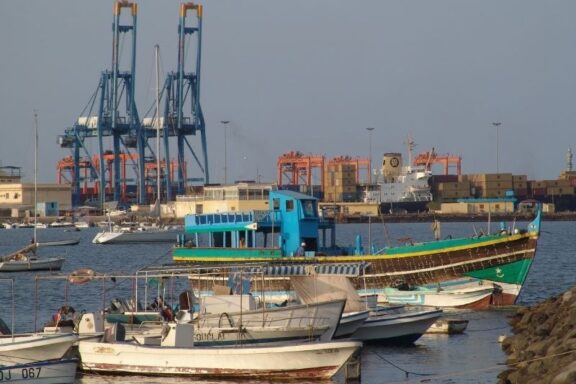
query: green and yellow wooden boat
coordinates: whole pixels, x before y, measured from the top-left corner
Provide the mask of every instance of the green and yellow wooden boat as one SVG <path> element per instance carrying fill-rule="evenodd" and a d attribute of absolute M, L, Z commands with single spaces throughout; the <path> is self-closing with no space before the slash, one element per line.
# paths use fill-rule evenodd
<path fill-rule="evenodd" d="M 265 262 L 277 264 L 304 263 L 350 263 L 369 262 L 371 266 L 369 272 L 353 280 L 357 288 L 375 292 L 386 287 L 401 285 L 416 286 L 430 284 L 461 287 L 467 284 L 495 284 L 497 294 L 493 298 L 494 304 L 510 305 L 516 301 L 534 258 L 540 232 L 541 214 L 537 208 L 536 217 L 525 228 L 512 231 L 502 230 L 497 233 L 471 237 L 449 239 L 384 248 L 366 255 L 359 244 L 351 249 L 337 247 L 335 243 L 335 223 L 319 218 L 316 199 L 310 196 L 288 191 L 271 191 L 269 199 L 271 210 L 264 212 L 241 212 L 190 215 L 185 218 L 185 233 L 179 237 L 178 243 L 173 249 L 173 261 L 193 263 L 232 263 L 236 265 L 244 263 Z M 305 245 L 304 256 L 295 256 L 301 244 Z M 283 280 L 279 278 L 274 289 L 283 289 Z"/>

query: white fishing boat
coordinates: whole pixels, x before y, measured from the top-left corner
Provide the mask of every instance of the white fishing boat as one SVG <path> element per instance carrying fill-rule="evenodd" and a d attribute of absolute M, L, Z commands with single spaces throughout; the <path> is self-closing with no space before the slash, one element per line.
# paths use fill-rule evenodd
<path fill-rule="evenodd" d="M 32 384 L 71 384 L 75 383 L 78 364 L 78 359 L 62 359 L 60 360 L 50 360 L 40 361 L 22 364 L 4 366 L 0 366 L 0 381 L 3 382 L 17 383 L 24 382 Z"/>
<path fill-rule="evenodd" d="M 396 306 L 393 311 L 380 311 L 372 313 L 358 329 L 354 333 L 351 338 L 366 342 L 377 343 L 395 343 L 408 344 L 413 343 L 422 336 L 433 323 L 442 316 L 443 312 L 441 309 L 429 310 L 412 308 L 399 310 Z"/>
<path fill-rule="evenodd" d="M 5 366 L 10 366 L 20 364 L 25 364 L 39 361 L 59 359 L 63 358 L 66 353 L 78 339 L 77 335 L 73 334 L 46 334 L 42 333 L 26 334 L 15 334 L 14 330 L 15 324 L 15 310 L 14 279 L 0 279 L 3 282 L 9 282 L 11 286 L 11 292 L 12 300 L 11 307 L 12 317 L 11 334 L 0 336 L 0 365 Z"/>
<path fill-rule="evenodd" d="M 33 334 L 6 335 L 0 336 L 0 364 L 7 365 L 21 364 L 38 361 L 58 359 L 62 358 L 70 348 L 78 339 L 77 335 L 73 334 L 50 334 L 39 333 Z"/>
<path fill-rule="evenodd" d="M 216 295 L 202 298 L 200 312 L 195 314 L 196 318 L 192 320 L 189 312 L 181 310 L 176 316 L 176 321 L 182 323 L 190 323 L 194 325 L 194 346 L 218 346 L 248 344 L 258 345 L 282 342 L 308 341 L 315 340 L 328 341 L 332 339 L 338 326 L 345 303 L 344 299 L 325 301 L 303 305 L 299 304 L 293 304 L 281 307 L 268 308 L 264 307 L 257 308 L 253 297 L 249 295 Z M 160 345 L 160 339 L 165 335 L 166 325 L 161 321 L 143 321 L 138 325 L 134 327 L 126 325 L 125 330 L 128 336 L 140 341 L 145 339 L 148 344 Z M 159 316 L 157 312 L 140 312 L 140 318 L 145 319 L 144 314 Z M 108 314 L 107 321 L 120 320 L 117 316 L 112 318 Z"/>
<path fill-rule="evenodd" d="M 443 288 L 439 287 L 425 286 L 412 287 L 408 289 L 388 288 L 384 288 L 382 297 L 384 302 L 395 304 L 405 304 L 438 307 L 444 307 L 474 309 L 487 309 L 490 305 L 495 288 L 492 284 L 464 287 Z"/>
<path fill-rule="evenodd" d="M 194 325 L 171 323 L 169 329 L 160 346 L 140 344 L 134 341 L 97 342 L 79 341 L 78 348 L 81 360 L 81 368 L 86 371 L 119 374 L 160 375 L 186 377 L 209 377 L 259 379 L 329 379 L 344 365 L 349 358 L 361 348 L 362 343 L 357 341 L 325 342 L 289 344 L 277 346 L 239 347 L 195 347 L 193 341 Z"/>

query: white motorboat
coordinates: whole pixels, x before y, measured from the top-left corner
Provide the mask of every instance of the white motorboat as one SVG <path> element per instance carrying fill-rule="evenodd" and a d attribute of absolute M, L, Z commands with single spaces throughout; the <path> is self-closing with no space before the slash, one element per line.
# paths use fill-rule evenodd
<path fill-rule="evenodd" d="M 38 361 L 58 359 L 62 358 L 69 349 L 78 339 L 77 335 L 73 334 L 47 334 L 39 333 L 37 334 L 32 334 L 8 335 L 0 336 L 0 365 L 6 365 L 23 364 Z"/>
<path fill-rule="evenodd" d="M 193 345 L 194 324 L 184 324 L 170 323 L 167 335 L 162 340 L 160 346 L 140 344 L 134 341 L 95 342 L 79 341 L 78 346 L 81 362 L 81 368 L 87 371 L 120 374 L 157 375 L 188 377 L 210 377 L 262 379 L 329 379 L 347 362 L 349 358 L 361 348 L 362 343 L 357 341 L 326 342 L 287 344 L 279 346 L 239 347 L 197 347 Z"/>
<path fill-rule="evenodd" d="M 422 310 L 414 308 L 407 309 L 395 307 L 394 310 L 373 312 L 365 321 L 354 333 L 350 338 L 366 342 L 383 343 L 396 343 L 409 344 L 414 342 L 421 337 L 432 324 L 443 315 L 442 309 L 426 310 Z"/>
<path fill-rule="evenodd" d="M 0 281 L 10 283 L 10 287 L 12 299 L 11 306 L 12 317 L 10 334 L 0 335 L 0 366 L 10 366 L 20 364 L 26 364 L 39 361 L 61 359 L 78 339 L 77 335 L 71 333 L 65 334 L 46 334 L 42 333 L 26 334 L 15 334 L 14 330 L 15 324 L 15 308 L 14 285 L 14 279 L 2 278 Z"/>
<path fill-rule="evenodd" d="M 24 382 L 32 384 L 71 384 L 75 383 L 78 364 L 78 359 L 62 359 L 60 360 L 48 360 L 0 367 L 0 381 L 13 382 Z"/>

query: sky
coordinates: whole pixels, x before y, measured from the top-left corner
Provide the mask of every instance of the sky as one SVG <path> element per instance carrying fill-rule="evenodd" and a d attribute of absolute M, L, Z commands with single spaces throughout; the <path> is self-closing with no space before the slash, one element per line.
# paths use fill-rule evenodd
<path fill-rule="evenodd" d="M 527 175 L 530 180 L 555 179 L 566 167 L 566 152 L 575 143 L 576 107 L 576 1 L 500 0 L 466 1 L 458 0 L 366 1 L 316 0 L 271 1 L 267 0 L 204 0 L 201 86 L 201 103 L 206 121 L 210 175 L 213 182 L 224 181 L 224 158 L 228 157 L 228 180 L 247 179 L 275 180 L 277 156 L 290 151 L 328 156 L 372 157 L 376 163 L 385 152 L 403 152 L 406 157 L 405 141 L 409 134 L 416 143 L 415 153 L 433 149 L 440 154 L 461 155 L 464 174 L 505 172 Z M 0 7 L 1 138 L 0 143 L 0 164 L 22 167 L 26 180 L 34 179 L 34 110 L 38 110 L 39 148 L 39 181 L 57 182 L 56 162 L 71 153 L 57 145 L 57 137 L 75 122 L 97 88 L 101 71 L 111 68 L 113 1 L 62 0 L 44 1 L 1 0 Z M 138 1 L 136 99 L 141 116 L 155 99 L 154 44 L 160 45 L 162 73 L 176 69 L 179 1 Z M 221 120 L 230 120 L 227 153 L 224 157 L 224 130 Z M 96 138 L 86 145 L 96 155 Z M 492 122 L 502 122 L 497 129 Z"/>

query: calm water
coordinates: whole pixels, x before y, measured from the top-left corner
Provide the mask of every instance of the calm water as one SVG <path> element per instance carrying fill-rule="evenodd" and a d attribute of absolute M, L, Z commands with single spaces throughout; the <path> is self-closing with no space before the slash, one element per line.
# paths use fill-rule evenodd
<path fill-rule="evenodd" d="M 451 312 L 449 316 L 470 319 L 468 331 L 462 335 L 425 335 L 412 347 L 366 347 L 362 354 L 362 383 L 494 383 L 498 373 L 504 369 L 505 356 L 497 341 L 498 336 L 508 334 L 507 317 L 511 312 L 494 310 L 478 312 L 465 311 Z M 17 331 L 27 331 L 40 327 L 61 304 L 69 303 L 79 310 L 96 310 L 109 305 L 111 298 L 129 296 L 134 286 L 128 278 L 70 287 L 63 281 L 46 280 L 50 273 L 36 273 L 0 274 L 0 277 L 14 277 L 15 281 Z M 66 232 L 62 229 L 38 229 L 39 241 L 46 241 L 74 237 L 81 237 L 80 245 L 68 247 L 52 247 L 41 249 L 41 255 L 62 255 L 67 258 L 62 271 L 65 274 L 81 268 L 91 268 L 102 274 L 123 272 L 129 274 L 142 267 L 170 263 L 170 244 L 124 245 L 95 245 L 90 242 L 98 229 L 89 229 L 78 232 Z M 521 304 L 533 304 L 572 287 L 576 279 L 575 252 L 576 224 L 572 222 L 545 222 L 536 258 L 520 299 Z M 432 232 L 428 223 L 379 224 L 343 224 L 337 228 L 339 244 L 352 244 L 357 234 L 361 234 L 366 244 L 369 236 L 378 247 L 397 243 L 398 239 L 410 236 L 416 241 L 432 240 Z M 6 254 L 29 242 L 32 236 L 31 229 L 0 230 L 0 254 Z M 162 378 L 84 376 L 78 383 L 176 383 L 188 381 Z M 443 223 L 442 236 L 468 236 L 481 229 L 486 232 L 486 223 Z M 4 307 L 1 317 L 10 325 L 10 302 L 9 285 L 0 281 L 6 288 L 0 291 L 0 300 Z M 340 384 L 344 379 L 339 375 L 333 381 Z M 202 383 L 221 383 L 221 381 L 198 381 Z M 180 287 L 170 286 L 171 290 L 179 292 Z M 185 280 L 175 283 L 184 287 Z M 492 229 L 499 224 L 492 223 Z"/>

